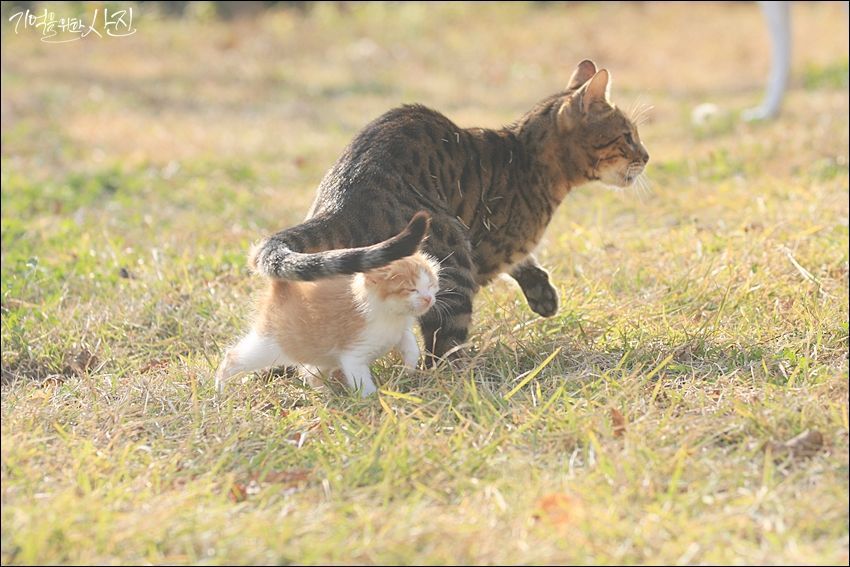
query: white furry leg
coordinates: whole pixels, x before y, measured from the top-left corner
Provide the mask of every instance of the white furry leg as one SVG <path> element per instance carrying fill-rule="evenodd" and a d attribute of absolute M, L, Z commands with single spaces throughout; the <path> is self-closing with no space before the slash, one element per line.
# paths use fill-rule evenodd
<path fill-rule="evenodd" d="M 376 390 L 368 364 L 357 359 L 341 358 L 341 369 L 350 388 L 354 390 L 359 390 L 361 397 L 366 397 L 374 393 Z"/>
<path fill-rule="evenodd" d="M 415 369 L 418 363 L 420 356 L 420 350 L 412 329 L 407 328 L 398 344 L 398 348 L 402 357 L 404 365 L 407 369 Z"/>
<path fill-rule="evenodd" d="M 215 380 L 215 387 L 218 395 L 222 394 L 225 382 L 234 375 L 241 373 L 288 363 L 281 349 L 273 338 L 258 335 L 255 331 L 252 331 L 226 353 L 216 373 Z"/>

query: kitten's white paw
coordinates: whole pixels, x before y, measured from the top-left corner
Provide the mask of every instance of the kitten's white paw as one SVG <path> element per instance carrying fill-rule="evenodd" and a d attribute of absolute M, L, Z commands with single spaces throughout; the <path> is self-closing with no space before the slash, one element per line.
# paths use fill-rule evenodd
<path fill-rule="evenodd" d="M 377 390 L 374 384 L 370 382 L 364 383 L 360 386 L 359 391 L 361 398 L 366 398 L 374 394 Z"/>
<path fill-rule="evenodd" d="M 410 329 L 407 329 L 403 335 L 398 346 L 403 362 L 404 367 L 409 370 L 415 370 L 418 364 L 420 356 L 420 350 L 414 334 Z"/>
<path fill-rule="evenodd" d="M 403 366 L 408 370 L 414 370 L 417 368 L 420 356 L 418 352 L 413 355 L 408 356 L 408 355 L 403 356 Z"/>
<path fill-rule="evenodd" d="M 219 398 L 223 397 L 225 383 L 228 370 L 228 357 L 226 356 L 216 371 L 214 377 L 214 392 L 216 397 Z"/>

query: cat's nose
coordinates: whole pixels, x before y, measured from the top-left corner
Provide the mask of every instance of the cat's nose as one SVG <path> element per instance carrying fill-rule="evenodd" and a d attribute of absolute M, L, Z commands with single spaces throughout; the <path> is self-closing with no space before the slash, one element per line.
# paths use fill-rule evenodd
<path fill-rule="evenodd" d="M 644 165 L 649 162 L 649 156 L 648 152 L 645 147 L 641 143 L 641 146 L 640 151 L 641 149 L 640 156 L 639 156 L 641 160 Z"/>

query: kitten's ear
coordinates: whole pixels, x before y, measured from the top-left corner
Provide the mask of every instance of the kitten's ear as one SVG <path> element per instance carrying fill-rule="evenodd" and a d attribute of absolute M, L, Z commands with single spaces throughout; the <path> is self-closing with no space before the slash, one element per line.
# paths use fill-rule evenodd
<path fill-rule="evenodd" d="M 581 105 L 583 113 L 588 113 L 593 104 L 599 102 L 609 103 L 610 86 L 611 82 L 609 72 L 605 69 L 599 70 L 581 90 Z"/>
<path fill-rule="evenodd" d="M 392 269 L 388 264 L 363 273 L 367 283 L 374 285 L 392 278 Z"/>
<path fill-rule="evenodd" d="M 597 71 L 596 65 L 591 60 L 585 59 L 579 63 L 570 78 L 566 87 L 566 90 L 576 90 L 593 77 Z"/>

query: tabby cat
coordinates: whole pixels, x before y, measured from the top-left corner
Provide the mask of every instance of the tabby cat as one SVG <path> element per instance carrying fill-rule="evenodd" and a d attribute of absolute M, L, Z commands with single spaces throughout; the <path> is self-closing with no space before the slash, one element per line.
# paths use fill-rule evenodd
<path fill-rule="evenodd" d="M 423 210 L 431 214 L 430 234 L 422 248 L 441 262 L 438 301 L 442 308 L 429 310 L 419 320 L 431 364 L 465 342 L 470 324 L 473 297 L 480 288 L 505 271 L 518 282 L 532 310 L 546 318 L 557 313 L 558 294 L 532 254 L 559 204 L 572 188 L 595 180 L 615 186 L 631 186 L 650 158 L 632 121 L 608 100 L 610 74 L 587 59 L 578 64 L 565 89 L 543 100 L 512 125 L 500 129 L 460 128 L 440 113 L 416 104 L 393 109 L 363 128 L 324 177 L 305 222 L 272 235 L 260 244 L 255 256 L 255 268 L 267 277 L 307 281 L 336 274 L 351 274 L 391 262 L 403 253 L 347 254 L 341 248 L 376 246 L 398 234 L 415 212 Z"/>

